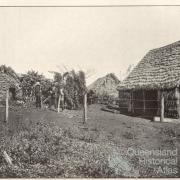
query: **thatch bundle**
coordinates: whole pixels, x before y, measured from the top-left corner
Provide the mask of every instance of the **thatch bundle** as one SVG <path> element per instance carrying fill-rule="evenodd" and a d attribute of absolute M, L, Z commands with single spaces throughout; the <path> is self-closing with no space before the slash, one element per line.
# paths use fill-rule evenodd
<path fill-rule="evenodd" d="M 159 48 L 149 51 L 145 56 L 133 70 L 127 78 L 121 83 L 119 85 L 117 89 L 119 90 L 138 89 L 167 89 L 175 87 L 179 85 L 180 83 L 180 41 L 179 41 L 172 44 Z"/>

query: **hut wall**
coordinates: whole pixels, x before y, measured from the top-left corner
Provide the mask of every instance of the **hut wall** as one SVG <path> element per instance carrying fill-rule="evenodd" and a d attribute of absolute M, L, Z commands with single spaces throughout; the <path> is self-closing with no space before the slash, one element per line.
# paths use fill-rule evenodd
<path fill-rule="evenodd" d="M 157 116 L 159 112 L 159 102 L 160 100 L 158 96 L 158 91 L 156 90 L 149 90 L 145 91 L 145 106 L 146 108 L 145 115 L 150 117 L 155 116 Z"/>
<path fill-rule="evenodd" d="M 119 91 L 119 104 L 120 112 L 123 113 L 128 113 L 132 114 L 136 116 L 153 116 L 157 115 L 158 111 L 158 95 L 157 91 L 153 90 L 146 91 L 144 90 L 138 90 L 134 91 Z"/>
<path fill-rule="evenodd" d="M 133 91 L 133 100 L 132 98 L 133 104 L 134 114 L 137 115 L 143 115 L 144 114 L 143 109 L 144 109 L 143 102 L 143 91 L 141 90 L 137 90 L 139 91 Z"/>
<path fill-rule="evenodd" d="M 119 91 L 119 108 L 121 113 L 128 113 L 131 102 L 131 92 L 129 91 Z"/>
<path fill-rule="evenodd" d="M 119 104 L 120 112 L 123 113 L 127 113 L 132 114 L 136 116 L 147 117 L 160 116 L 160 97 L 158 93 L 158 90 L 137 90 L 135 91 L 119 91 Z M 169 89 L 167 90 L 163 90 L 164 98 L 164 117 L 171 118 L 179 118 L 178 112 L 177 109 L 177 99 L 175 93 L 175 89 Z M 178 94 L 180 90 L 178 88 Z M 132 95 L 133 92 L 133 97 Z"/>
<path fill-rule="evenodd" d="M 156 90 L 135 90 L 137 91 L 133 91 L 133 97 L 132 101 L 133 105 L 133 110 L 134 110 L 133 114 L 137 116 L 145 117 L 149 117 L 157 115 L 158 109 L 158 94 Z"/>
<path fill-rule="evenodd" d="M 178 112 L 177 109 L 177 103 L 176 105 L 177 100 L 175 94 L 175 89 L 167 89 L 169 90 L 164 90 L 164 98 L 165 112 L 164 116 L 170 118 L 179 118 Z"/>

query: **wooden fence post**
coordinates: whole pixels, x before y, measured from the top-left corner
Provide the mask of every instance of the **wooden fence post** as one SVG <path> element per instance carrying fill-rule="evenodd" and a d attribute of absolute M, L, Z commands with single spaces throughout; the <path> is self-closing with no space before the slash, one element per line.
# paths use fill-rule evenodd
<path fill-rule="evenodd" d="M 161 93 L 161 114 L 160 121 L 163 122 L 164 120 L 164 95 L 162 90 Z"/>
<path fill-rule="evenodd" d="M 41 109 L 43 109 L 43 105 L 42 96 L 40 98 L 41 103 L 40 101 L 41 105 Z"/>
<path fill-rule="evenodd" d="M 61 95 L 59 95 L 58 102 L 58 106 L 57 111 L 59 114 L 60 110 L 60 103 Z"/>
<path fill-rule="evenodd" d="M 5 122 L 8 122 L 9 114 L 9 88 L 6 92 L 6 105 L 5 118 Z"/>
<path fill-rule="evenodd" d="M 87 93 L 85 91 L 84 98 L 84 110 L 83 119 L 84 117 L 83 122 L 84 123 L 88 122 L 87 121 Z"/>

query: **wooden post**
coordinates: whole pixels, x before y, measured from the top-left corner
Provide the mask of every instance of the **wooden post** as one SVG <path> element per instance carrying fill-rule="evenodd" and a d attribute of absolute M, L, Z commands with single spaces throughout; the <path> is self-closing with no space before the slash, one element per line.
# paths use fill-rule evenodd
<path fill-rule="evenodd" d="M 6 92 L 6 110 L 5 114 L 6 112 L 5 117 L 5 122 L 8 122 L 9 114 L 9 88 Z"/>
<path fill-rule="evenodd" d="M 131 106 L 132 112 L 134 115 L 134 103 L 133 90 L 132 90 L 131 94 L 132 92 L 131 99 Z"/>
<path fill-rule="evenodd" d="M 84 117 L 83 122 L 84 123 L 88 122 L 87 121 L 87 93 L 85 91 L 84 98 L 84 110 L 83 119 Z"/>
<path fill-rule="evenodd" d="M 119 113 L 121 113 L 121 103 L 120 96 L 121 98 L 120 93 L 122 92 L 120 90 L 118 91 L 119 97 L 119 102 L 118 100 L 119 109 Z"/>
<path fill-rule="evenodd" d="M 130 90 L 130 96 L 128 108 L 128 112 L 132 112 L 132 95 Z M 124 93 L 124 92 L 123 91 L 123 93 Z"/>
<path fill-rule="evenodd" d="M 161 104 L 161 91 L 159 90 L 157 90 L 157 105 L 158 107 L 157 112 L 157 116 L 160 116 L 160 112 Z"/>
<path fill-rule="evenodd" d="M 161 93 L 161 114 L 160 121 L 163 122 L 164 120 L 164 95 L 162 90 Z"/>
<path fill-rule="evenodd" d="M 64 96 L 64 92 L 61 96 L 61 100 L 62 104 L 61 103 L 62 107 L 62 112 L 65 108 Z"/>
<path fill-rule="evenodd" d="M 143 112 L 145 115 L 146 109 L 146 105 L 145 102 L 146 104 L 145 99 L 145 92 L 146 91 L 142 90 L 143 96 Z"/>
<path fill-rule="evenodd" d="M 175 90 L 175 94 L 176 102 L 177 110 L 178 118 L 180 118 L 180 96 L 179 87 L 176 87 Z"/>
<path fill-rule="evenodd" d="M 60 111 L 60 105 L 61 95 L 59 95 L 58 102 L 57 112 L 59 113 Z"/>
<path fill-rule="evenodd" d="M 40 97 L 41 103 L 41 108 L 42 110 L 43 106 L 42 96 Z"/>

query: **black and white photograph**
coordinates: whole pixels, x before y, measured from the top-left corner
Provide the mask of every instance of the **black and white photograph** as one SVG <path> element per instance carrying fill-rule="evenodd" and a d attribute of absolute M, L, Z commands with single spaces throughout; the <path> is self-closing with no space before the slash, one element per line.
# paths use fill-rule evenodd
<path fill-rule="evenodd" d="M 180 178 L 180 2 L 147 0 L 132 1 L 110 0 L 75 1 L 71 0 L 63 1 L 43 1 L 8 1 L 2 0 L 0 4 L 0 178 Z"/>

